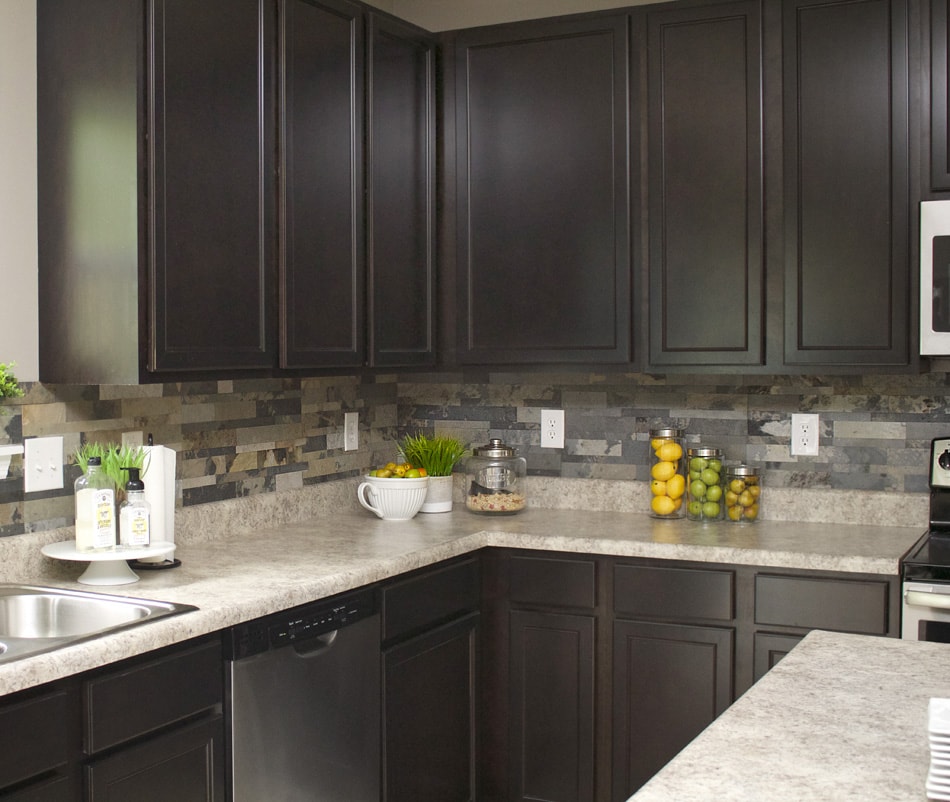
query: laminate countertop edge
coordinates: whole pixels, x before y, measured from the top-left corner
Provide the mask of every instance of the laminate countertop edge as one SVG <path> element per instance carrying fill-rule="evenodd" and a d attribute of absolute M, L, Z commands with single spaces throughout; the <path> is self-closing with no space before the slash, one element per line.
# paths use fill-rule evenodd
<path fill-rule="evenodd" d="M 921 528 L 761 521 L 751 525 L 658 520 L 639 513 L 603 511 L 529 509 L 510 517 L 475 516 L 457 506 L 452 513 L 420 515 L 406 522 L 383 521 L 362 510 L 323 514 L 309 520 L 261 527 L 252 532 L 229 532 L 226 528 L 178 543 L 175 555 L 183 564 L 172 570 L 139 572 L 140 580 L 134 584 L 93 588 L 99 592 L 194 605 L 199 609 L 0 666 L 0 695 L 8 694 L 223 629 L 254 618 L 373 583 L 489 546 L 635 557 L 897 576 L 900 556 L 922 535 Z M 0 574 L 3 580 L 89 590 L 75 581 L 86 565 L 40 557 L 28 563 L 28 575 Z M 38 536 L 37 544 L 50 539 Z"/>

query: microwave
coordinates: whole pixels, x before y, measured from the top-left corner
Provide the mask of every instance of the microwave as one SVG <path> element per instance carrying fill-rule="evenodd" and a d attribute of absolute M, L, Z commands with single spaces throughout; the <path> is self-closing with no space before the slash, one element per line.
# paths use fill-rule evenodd
<path fill-rule="evenodd" d="M 920 202 L 920 355 L 950 356 L 950 200 Z"/>

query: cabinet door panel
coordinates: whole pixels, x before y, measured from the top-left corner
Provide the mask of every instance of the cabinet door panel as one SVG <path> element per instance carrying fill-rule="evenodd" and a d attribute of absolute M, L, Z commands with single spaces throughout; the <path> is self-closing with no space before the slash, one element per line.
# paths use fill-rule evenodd
<path fill-rule="evenodd" d="M 446 802 L 475 801 L 475 745 L 476 653 L 478 613 L 464 618 L 414 638 L 384 652 L 384 798 L 390 802 L 406 800 L 438 800 Z"/>
<path fill-rule="evenodd" d="M 625 17 L 598 17 L 569 21 L 536 23 L 462 34 L 457 42 L 458 252 L 459 358 L 463 363 L 585 361 L 624 362 L 630 357 L 630 293 L 627 182 L 627 23 Z"/>
<path fill-rule="evenodd" d="M 87 798 L 92 802 L 182 802 L 224 802 L 224 730 L 222 717 L 217 716 L 122 750 L 87 766 L 86 771 Z"/>
<path fill-rule="evenodd" d="M 510 619 L 511 790 L 511 800 L 548 800 L 552 802 L 585 802 L 594 798 L 594 617 L 512 611 Z"/>
<path fill-rule="evenodd" d="M 906 364 L 909 360 L 909 219 L 907 10 L 904 0 L 797 0 L 785 2 L 783 23 L 785 179 L 785 362 L 792 365 L 835 364 Z"/>
<path fill-rule="evenodd" d="M 281 352 L 281 367 L 361 365 L 364 358 L 364 327 L 363 160 L 363 21 L 359 8 L 337 0 L 284 0 L 284 43 L 281 58 L 282 147 Z"/>
<path fill-rule="evenodd" d="M 155 0 L 152 19 L 152 74 L 151 113 L 154 130 L 151 145 L 151 335 L 149 368 L 154 371 L 274 366 L 274 333 L 270 330 L 274 283 L 273 82 L 272 57 L 276 31 L 273 7 L 264 0 Z"/>
<path fill-rule="evenodd" d="M 732 700 L 734 635 L 732 629 L 685 626 L 617 620 L 614 625 L 614 782 L 613 799 L 625 800 L 729 706 Z"/>
<path fill-rule="evenodd" d="M 650 363 L 656 365 L 712 364 L 755 365 L 764 361 L 764 270 L 762 165 L 761 52 L 759 3 L 741 2 L 701 9 L 665 10 L 648 15 L 648 133 L 650 293 Z"/>
<path fill-rule="evenodd" d="M 368 266 L 369 278 L 371 357 L 373 365 L 413 365 L 434 363 L 435 150 L 434 103 L 435 81 L 435 50 L 433 42 L 407 26 L 373 15 L 370 19 L 368 150 L 369 175 Z"/>
<path fill-rule="evenodd" d="M 931 143 L 930 185 L 933 191 L 950 190 L 950 64 L 948 64 L 948 45 L 950 45 L 950 23 L 947 0 L 930 0 L 931 24 L 930 55 L 931 85 L 930 131 Z"/>

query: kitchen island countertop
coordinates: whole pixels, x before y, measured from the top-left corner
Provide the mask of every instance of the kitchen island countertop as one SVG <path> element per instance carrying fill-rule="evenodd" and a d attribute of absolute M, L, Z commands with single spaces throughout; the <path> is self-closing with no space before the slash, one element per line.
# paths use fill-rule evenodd
<path fill-rule="evenodd" d="M 227 534 L 226 528 L 212 527 L 201 535 L 179 543 L 176 553 L 183 566 L 168 571 L 141 571 L 137 584 L 95 588 L 101 592 L 194 605 L 198 610 L 0 666 L 0 696 L 228 627 L 254 618 L 391 577 L 488 546 L 836 571 L 897 575 L 900 557 L 923 532 L 910 527 L 856 526 L 762 521 L 750 526 L 658 520 L 636 513 L 529 508 L 515 517 L 474 516 L 458 506 L 453 513 L 422 515 L 405 522 L 382 521 L 362 510 L 345 509 L 300 522 L 262 527 L 250 532 Z M 50 558 L 39 558 L 26 576 L 6 576 L 2 579 L 84 589 L 75 580 L 84 564 L 65 566 Z"/>
<path fill-rule="evenodd" d="M 803 800 L 860 800 L 864 802 L 924 802 L 929 761 L 928 704 L 930 697 L 950 697 L 950 647 L 942 644 L 813 631 L 764 677 L 709 726 L 631 798 L 631 802 L 698 802 L 713 799 L 723 802 Z"/>

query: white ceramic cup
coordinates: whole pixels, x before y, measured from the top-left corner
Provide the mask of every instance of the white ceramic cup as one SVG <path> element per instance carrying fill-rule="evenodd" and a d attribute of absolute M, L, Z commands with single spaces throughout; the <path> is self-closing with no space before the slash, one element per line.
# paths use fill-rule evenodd
<path fill-rule="evenodd" d="M 409 478 L 383 478 L 366 476 L 364 481 L 358 486 L 357 493 L 358 500 L 362 506 L 384 520 L 407 520 L 414 517 L 426 499 L 429 477 Z"/>

